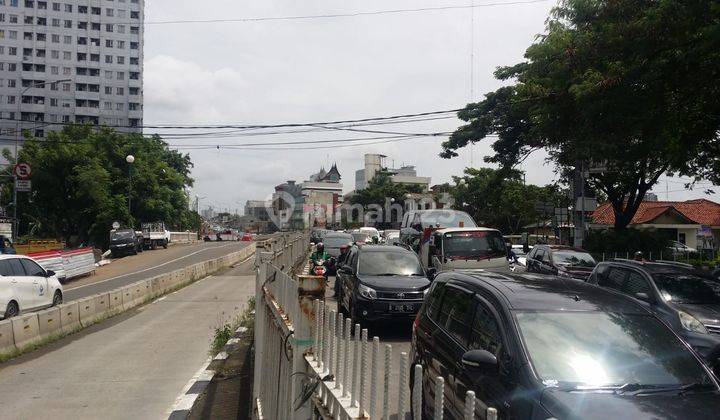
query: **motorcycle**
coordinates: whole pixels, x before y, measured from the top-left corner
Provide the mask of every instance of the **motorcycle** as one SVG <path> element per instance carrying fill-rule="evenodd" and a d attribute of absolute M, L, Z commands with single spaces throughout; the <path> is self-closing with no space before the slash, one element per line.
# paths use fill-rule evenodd
<path fill-rule="evenodd" d="M 314 275 L 319 276 L 327 277 L 329 269 L 334 266 L 334 260 L 335 259 L 331 258 L 327 260 L 322 260 L 322 259 L 315 261 L 314 265 L 311 270 Z"/>

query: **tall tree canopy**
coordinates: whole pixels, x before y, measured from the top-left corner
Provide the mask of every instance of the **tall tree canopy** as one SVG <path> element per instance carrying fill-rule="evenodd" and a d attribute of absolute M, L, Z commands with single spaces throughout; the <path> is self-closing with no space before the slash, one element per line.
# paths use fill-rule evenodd
<path fill-rule="evenodd" d="M 525 62 L 496 70 L 496 78 L 512 83 L 486 95 L 483 101 L 470 104 L 458 114 L 467 124 L 459 128 L 443 145 L 442 158 L 457 156 L 455 150 L 497 134 L 492 146 L 495 153 L 485 159 L 512 168 L 534 150 L 545 149 L 560 171 L 581 167 L 598 166 L 605 168 L 603 173 L 589 173 L 588 184 L 605 194 L 613 206 L 617 229 L 628 225 L 645 195 L 664 172 L 720 182 L 720 17 L 720 2 L 703 0 L 563 0 L 548 19 L 546 31 L 525 53 Z"/>
<path fill-rule="evenodd" d="M 517 234 L 524 231 L 523 227 L 531 224 L 550 219 L 553 215 L 545 214 L 537 209 L 536 204 L 541 203 L 546 203 L 555 207 L 567 207 L 569 200 L 568 192 L 556 185 L 549 185 L 542 187 L 523 183 L 523 173 L 516 170 L 497 170 L 489 168 L 467 168 L 463 177 L 453 177 L 455 185 L 449 187 L 449 192 L 453 196 L 455 203 L 454 207 L 468 212 L 476 221 L 479 225 L 497 228 L 506 234 Z"/>
<path fill-rule="evenodd" d="M 167 144 L 157 137 L 147 138 L 138 134 L 125 135 L 106 129 L 98 131 L 88 126 L 70 126 L 59 132 L 51 132 L 45 140 L 28 138 L 19 154 L 19 161 L 31 164 L 33 193 L 18 193 L 18 214 L 21 220 L 20 232 L 40 237 L 53 237 L 104 246 L 113 221 L 118 221 L 125 226 L 139 227 L 140 222 L 164 221 L 176 229 L 190 229 L 199 226 L 199 217 L 188 209 L 188 201 L 185 191 L 193 182 L 189 175 L 192 165 L 189 156 L 167 148 Z M 8 181 L 3 186 L 3 196 L 8 197 L 13 188 Z M 131 165 L 126 162 L 126 155 L 133 155 L 136 159 Z M 128 190 L 131 197 L 131 210 L 128 209 Z"/>

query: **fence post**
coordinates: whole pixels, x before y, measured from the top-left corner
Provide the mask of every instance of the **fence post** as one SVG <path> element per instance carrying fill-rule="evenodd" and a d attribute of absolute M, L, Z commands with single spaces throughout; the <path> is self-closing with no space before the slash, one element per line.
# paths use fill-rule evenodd
<path fill-rule="evenodd" d="M 315 299 L 315 322 L 316 320 L 313 352 L 314 359 L 319 369 L 321 366 L 320 358 L 322 334 L 321 327 L 322 323 L 321 316 L 321 304 L 319 299 Z"/>
<path fill-rule="evenodd" d="M 498 416 L 497 411 L 495 408 L 489 407 L 486 411 L 486 420 L 497 420 Z"/>
<path fill-rule="evenodd" d="M 336 340 L 337 344 L 336 349 L 336 368 L 335 389 L 339 389 L 342 385 L 343 378 L 344 368 L 342 357 L 344 353 L 344 343 L 343 339 L 344 335 L 343 329 L 344 323 L 344 315 L 338 313 L 337 323 Z"/>
<path fill-rule="evenodd" d="M 464 416 L 465 420 L 474 420 L 475 406 L 476 405 L 475 398 L 475 393 L 469 390 L 466 394 L 465 407 L 465 412 Z"/>
<path fill-rule="evenodd" d="M 408 381 L 408 352 L 401 352 L 400 356 L 399 377 L 399 393 L 398 398 L 399 402 L 398 409 L 398 419 L 405 420 L 406 411 L 405 409 L 406 405 Z"/>
<path fill-rule="evenodd" d="M 384 372 L 383 401 L 382 420 L 389 420 L 389 385 L 391 373 L 391 366 L 392 346 L 386 343 L 385 348 Z M 402 387 L 402 384 L 399 385 Z"/>
<path fill-rule="evenodd" d="M 255 313 L 255 354 L 256 360 L 262 361 L 265 357 L 265 318 L 266 314 L 265 309 L 265 301 L 263 289 L 264 282 L 266 281 L 268 273 L 268 266 L 264 259 L 269 257 L 272 253 L 262 252 L 256 252 L 256 263 L 257 269 L 255 295 L 256 308 Z M 262 384 L 262 377 L 263 371 L 261 362 L 256 362 L 254 368 L 253 397 L 253 401 L 258 401 Z"/>
<path fill-rule="evenodd" d="M 414 367 L 412 400 L 413 416 L 413 420 L 422 420 L 422 372 L 423 370 L 421 364 L 415 364 Z"/>
<path fill-rule="evenodd" d="M 359 401 L 359 417 L 364 417 L 365 401 L 366 376 L 365 374 L 367 371 L 367 348 L 368 330 L 363 328 L 362 333 L 361 343 L 362 347 L 362 358 L 360 376 Z"/>
<path fill-rule="evenodd" d="M 335 343 L 336 319 L 336 311 L 331 311 L 330 313 L 328 337 L 329 341 L 329 350 L 328 365 L 329 375 L 335 375 L 335 370 L 334 372 L 335 364 L 334 366 Z"/>
<path fill-rule="evenodd" d="M 352 338 L 351 334 L 352 320 L 349 318 L 345 318 L 345 338 L 344 340 L 345 344 L 344 365 L 343 388 L 343 393 L 342 395 L 344 398 L 349 396 L 351 384 L 353 380 L 351 369 L 350 361 L 350 357 L 352 344 Z"/>
<path fill-rule="evenodd" d="M 440 376 L 436 377 L 435 390 L 434 420 L 443 420 L 444 396 L 444 378 Z"/>
<path fill-rule="evenodd" d="M 372 358 L 371 378 L 370 389 L 370 419 L 375 418 L 377 411 L 377 405 L 378 383 L 377 385 L 379 370 L 379 356 L 380 348 L 379 337 L 375 336 L 373 337 Z"/>
<path fill-rule="evenodd" d="M 361 327 L 359 323 L 355 323 L 355 341 L 353 361 L 352 390 L 351 388 L 351 406 L 354 407 L 360 402 L 358 401 L 360 376 L 362 375 L 362 371 L 359 370 L 361 341 L 360 338 L 361 331 Z"/>

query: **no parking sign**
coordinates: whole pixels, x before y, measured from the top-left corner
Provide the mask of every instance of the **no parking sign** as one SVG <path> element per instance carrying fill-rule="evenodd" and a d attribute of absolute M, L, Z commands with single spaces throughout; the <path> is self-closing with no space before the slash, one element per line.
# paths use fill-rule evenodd
<path fill-rule="evenodd" d="M 32 173 L 32 171 L 30 165 L 26 163 L 20 163 L 14 166 L 14 173 L 18 179 L 26 179 L 30 177 Z"/>

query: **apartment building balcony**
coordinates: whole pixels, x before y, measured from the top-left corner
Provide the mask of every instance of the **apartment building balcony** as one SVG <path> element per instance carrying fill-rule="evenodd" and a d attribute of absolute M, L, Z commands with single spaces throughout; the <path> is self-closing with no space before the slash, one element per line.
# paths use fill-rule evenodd
<path fill-rule="evenodd" d="M 87 100 L 92 100 L 99 101 L 100 99 L 100 92 L 94 92 L 86 90 L 83 91 L 77 90 L 75 92 L 75 97 L 76 99 Z"/>
<path fill-rule="evenodd" d="M 20 107 L 21 112 L 38 113 L 45 113 L 46 109 L 46 107 L 45 103 L 23 103 Z"/>

